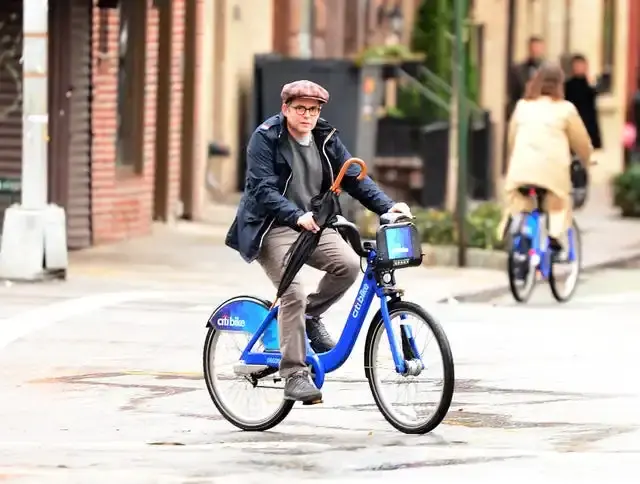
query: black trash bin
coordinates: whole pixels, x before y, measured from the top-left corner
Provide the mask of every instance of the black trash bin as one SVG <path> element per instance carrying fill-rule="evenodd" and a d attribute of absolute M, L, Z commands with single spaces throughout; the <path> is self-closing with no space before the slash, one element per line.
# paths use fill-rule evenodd
<path fill-rule="evenodd" d="M 443 208 L 445 206 L 448 172 L 449 146 L 449 122 L 445 121 L 439 121 L 430 124 L 422 128 L 420 142 L 419 155 L 422 160 L 423 166 L 423 184 L 421 196 L 421 205 L 424 207 Z"/>
<path fill-rule="evenodd" d="M 484 111 L 481 116 L 473 116 L 469 125 L 468 152 L 468 176 L 469 196 L 475 200 L 490 200 L 493 194 L 492 173 L 492 135 L 493 137 L 492 125 L 489 111 Z"/>

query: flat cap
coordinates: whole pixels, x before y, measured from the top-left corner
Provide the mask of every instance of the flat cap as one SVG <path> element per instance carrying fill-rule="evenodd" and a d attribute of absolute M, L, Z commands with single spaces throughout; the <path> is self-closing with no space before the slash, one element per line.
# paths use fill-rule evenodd
<path fill-rule="evenodd" d="M 322 103 L 327 103 L 329 99 L 329 94 L 327 90 L 318 84 L 308 80 L 299 80 L 284 85 L 281 92 L 281 98 L 284 103 L 288 102 L 296 98 L 306 98 L 318 100 Z"/>

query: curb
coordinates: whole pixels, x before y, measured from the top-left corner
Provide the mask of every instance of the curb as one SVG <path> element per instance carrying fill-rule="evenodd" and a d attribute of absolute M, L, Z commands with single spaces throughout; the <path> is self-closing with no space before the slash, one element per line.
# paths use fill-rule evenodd
<path fill-rule="evenodd" d="M 507 281 L 504 285 L 496 286 L 490 288 L 453 295 L 449 298 L 443 298 L 437 301 L 437 303 L 444 303 L 451 302 L 452 299 L 459 303 L 471 303 L 488 302 L 498 297 L 509 294 L 509 287 Z M 620 268 L 629 263 L 640 260 L 640 251 L 637 250 L 632 253 L 621 257 L 612 259 L 605 261 L 587 265 L 582 267 L 581 274 L 590 274 L 605 269 Z M 505 282 L 507 277 L 505 273 Z"/>

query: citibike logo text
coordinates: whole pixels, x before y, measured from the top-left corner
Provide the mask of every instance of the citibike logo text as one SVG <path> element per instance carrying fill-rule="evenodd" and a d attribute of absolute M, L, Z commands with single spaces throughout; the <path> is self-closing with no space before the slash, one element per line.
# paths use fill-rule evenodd
<path fill-rule="evenodd" d="M 243 328 L 246 326 L 246 322 L 238 317 L 228 316 L 223 316 L 217 319 L 217 325 L 220 327 L 226 327 Z"/>
<path fill-rule="evenodd" d="M 365 298 L 369 290 L 369 285 L 364 285 L 359 292 L 354 305 L 352 313 L 352 317 L 356 318 L 358 316 L 363 304 L 364 304 Z"/>

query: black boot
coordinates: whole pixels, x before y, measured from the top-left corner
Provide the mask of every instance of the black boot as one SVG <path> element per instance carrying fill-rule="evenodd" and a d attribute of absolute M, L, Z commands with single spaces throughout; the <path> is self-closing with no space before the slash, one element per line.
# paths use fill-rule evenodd
<path fill-rule="evenodd" d="M 311 348 L 317 353 L 323 353 L 327 352 L 335 347 L 335 343 L 329 334 L 321 319 L 318 317 L 307 317 L 306 322 L 306 332 L 309 339 Z"/>

